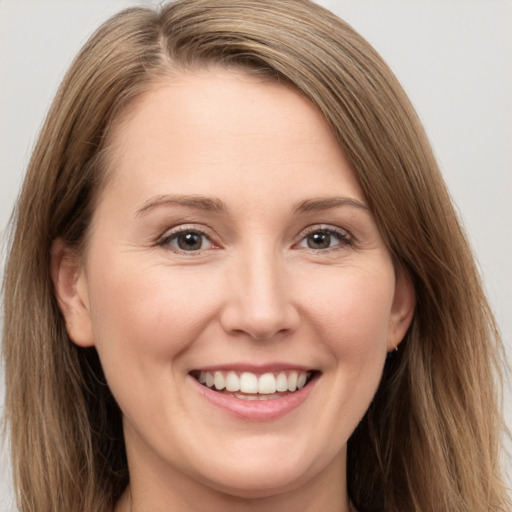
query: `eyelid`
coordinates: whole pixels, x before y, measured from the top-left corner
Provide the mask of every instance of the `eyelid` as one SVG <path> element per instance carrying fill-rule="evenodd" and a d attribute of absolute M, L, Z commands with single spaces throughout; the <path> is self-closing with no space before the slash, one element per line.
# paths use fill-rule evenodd
<path fill-rule="evenodd" d="M 332 247 L 324 249 L 319 249 L 305 248 L 315 252 L 325 252 L 342 249 L 353 244 L 354 242 L 353 236 L 345 229 L 329 224 L 317 224 L 306 227 L 299 235 L 298 240 L 294 245 L 297 246 L 308 236 L 313 233 L 321 231 L 325 232 L 332 233 L 339 238 L 340 243 Z"/>
<path fill-rule="evenodd" d="M 156 241 L 156 245 L 161 246 L 166 246 L 175 252 L 181 254 L 198 254 L 205 250 L 220 248 L 220 244 L 214 241 L 215 236 L 214 232 L 210 227 L 203 224 L 197 224 L 191 223 L 189 224 L 179 224 L 166 230 Z M 321 231 L 330 233 L 337 237 L 339 241 L 335 246 L 323 249 L 304 248 L 316 253 L 333 251 L 343 249 L 353 244 L 354 239 L 350 232 L 338 226 L 327 224 L 314 224 L 303 229 L 298 236 L 297 241 L 293 244 L 295 248 L 310 234 Z M 194 232 L 204 237 L 211 243 L 211 247 L 206 248 L 193 251 L 186 251 L 170 245 L 170 240 L 182 233 L 188 232 Z"/>
<path fill-rule="evenodd" d="M 213 240 L 213 232 L 208 226 L 195 224 L 180 224 L 166 230 L 164 234 L 157 239 L 156 245 L 164 247 L 167 246 L 176 253 L 183 254 L 193 254 L 197 255 L 203 251 L 219 247 Z M 200 249 L 196 251 L 185 251 L 170 245 L 170 240 L 179 235 L 188 232 L 194 232 L 206 238 L 212 245 L 206 249 Z"/>

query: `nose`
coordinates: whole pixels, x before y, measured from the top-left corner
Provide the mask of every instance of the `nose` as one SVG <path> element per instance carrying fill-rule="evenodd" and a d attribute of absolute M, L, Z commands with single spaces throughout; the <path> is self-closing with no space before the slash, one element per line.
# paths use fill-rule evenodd
<path fill-rule="evenodd" d="M 229 287 L 227 299 L 221 313 L 221 323 L 224 330 L 230 334 L 239 335 L 246 335 L 256 340 L 267 340 L 279 335 L 292 332 L 297 328 L 300 318 L 298 309 L 292 298 L 290 276 L 283 261 L 270 251 L 259 248 L 248 252 L 245 256 L 238 258 L 236 263 L 231 269 L 228 277 Z"/>

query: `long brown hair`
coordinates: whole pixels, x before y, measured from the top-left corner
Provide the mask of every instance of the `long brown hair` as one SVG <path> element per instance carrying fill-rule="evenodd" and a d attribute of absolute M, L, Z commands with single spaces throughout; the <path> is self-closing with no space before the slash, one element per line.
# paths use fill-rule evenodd
<path fill-rule="evenodd" d="M 380 387 L 369 410 L 348 443 L 348 492 L 359 511 L 412 511 L 489 512 L 509 509 L 499 466 L 499 449 L 503 425 L 498 404 L 501 344 L 472 256 L 420 122 L 395 77 L 372 47 L 344 22 L 309 0 L 183 0 L 154 9 L 131 8 L 110 19 L 93 35 L 72 64 L 56 96 L 32 156 L 14 218 L 10 253 L 5 273 L 3 350 L 6 368 L 6 412 L 12 440 L 12 457 L 18 504 L 21 512 L 79 511 L 96 512 L 111 510 L 129 481 L 120 412 L 106 384 L 95 349 L 79 348 L 69 340 L 54 294 L 49 272 L 51 244 L 58 236 L 79 248 L 84 244 L 95 198 L 105 179 L 110 128 L 135 99 L 174 70 L 214 64 L 232 66 L 295 86 L 318 107 L 338 138 L 363 189 L 395 264 L 409 274 L 415 286 L 417 306 L 413 323 L 399 351 L 388 358 Z"/>

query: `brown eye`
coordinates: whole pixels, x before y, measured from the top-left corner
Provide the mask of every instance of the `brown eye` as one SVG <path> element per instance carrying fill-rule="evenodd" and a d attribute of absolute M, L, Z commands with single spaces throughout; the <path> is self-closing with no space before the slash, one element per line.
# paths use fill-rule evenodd
<path fill-rule="evenodd" d="M 208 237 L 204 234 L 198 231 L 190 230 L 182 230 L 176 233 L 172 233 L 164 239 L 162 245 L 168 245 L 180 251 L 192 252 L 210 248 L 212 245 Z"/>
<path fill-rule="evenodd" d="M 179 235 L 176 239 L 178 247 L 183 250 L 192 251 L 201 249 L 203 242 L 202 235 L 197 233 L 191 232 L 185 234 Z"/>
<path fill-rule="evenodd" d="M 311 234 L 307 238 L 307 244 L 309 248 L 314 249 L 325 249 L 331 247 L 331 234 L 327 232 L 316 232 Z"/>
<path fill-rule="evenodd" d="M 311 230 L 300 242 L 298 246 L 302 248 L 306 248 L 319 251 L 346 247 L 351 244 L 351 238 L 346 232 L 336 228 L 318 228 L 320 229 Z"/>

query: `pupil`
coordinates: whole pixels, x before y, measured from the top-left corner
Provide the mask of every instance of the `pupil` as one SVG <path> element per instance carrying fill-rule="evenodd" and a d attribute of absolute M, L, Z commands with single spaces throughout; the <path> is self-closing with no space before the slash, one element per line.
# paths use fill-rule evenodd
<path fill-rule="evenodd" d="M 180 249 L 185 250 L 196 250 L 200 249 L 202 244 L 201 235 L 192 232 L 183 235 L 178 238 L 178 245 Z"/>
<path fill-rule="evenodd" d="M 318 232 L 311 235 L 308 240 L 308 247 L 316 249 L 324 249 L 329 247 L 331 239 L 330 234 L 326 233 Z"/>

